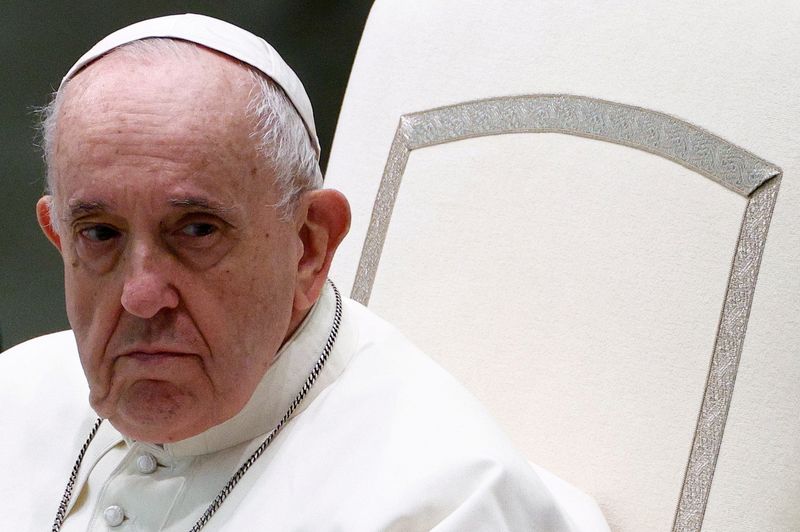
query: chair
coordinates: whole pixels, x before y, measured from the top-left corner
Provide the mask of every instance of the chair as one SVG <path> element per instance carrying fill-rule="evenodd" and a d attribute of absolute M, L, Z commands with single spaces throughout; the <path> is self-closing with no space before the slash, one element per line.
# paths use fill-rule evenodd
<path fill-rule="evenodd" d="M 332 278 L 346 292 L 395 324 L 464 383 L 485 404 L 530 459 L 596 498 L 613 531 L 787 531 L 800 529 L 800 356 L 800 159 L 799 154 L 800 10 L 793 2 L 635 2 L 424 0 L 377 0 L 368 19 L 345 95 L 325 184 L 345 192 L 355 213 L 352 228 L 333 265 Z"/>

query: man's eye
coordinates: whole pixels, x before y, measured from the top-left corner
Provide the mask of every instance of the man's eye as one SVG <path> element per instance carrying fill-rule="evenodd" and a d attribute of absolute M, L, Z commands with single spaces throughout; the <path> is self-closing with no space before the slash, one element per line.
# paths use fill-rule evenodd
<path fill-rule="evenodd" d="M 89 240 L 97 242 L 103 242 L 119 236 L 119 232 L 111 227 L 104 225 L 97 225 L 79 231 L 81 235 Z"/>
<path fill-rule="evenodd" d="M 187 236 L 196 237 L 203 237 L 208 236 L 216 232 L 217 228 L 215 225 L 207 223 L 193 223 L 185 226 L 181 229 L 181 233 Z"/>

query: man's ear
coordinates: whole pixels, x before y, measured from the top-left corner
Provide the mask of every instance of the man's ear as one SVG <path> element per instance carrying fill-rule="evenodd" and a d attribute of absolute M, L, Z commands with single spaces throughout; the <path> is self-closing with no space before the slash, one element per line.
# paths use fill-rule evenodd
<path fill-rule="evenodd" d="M 36 207 L 37 218 L 40 226 L 45 235 L 50 241 L 60 252 L 62 249 L 60 236 L 53 224 L 53 211 L 52 206 L 53 198 L 49 195 L 45 195 L 38 200 Z"/>
<path fill-rule="evenodd" d="M 329 189 L 307 191 L 300 199 L 297 216 L 298 234 L 303 246 L 303 252 L 298 264 L 294 301 L 294 309 L 296 313 L 303 313 L 315 303 L 326 280 L 335 251 L 349 229 L 351 217 L 349 203 L 340 192 Z"/>

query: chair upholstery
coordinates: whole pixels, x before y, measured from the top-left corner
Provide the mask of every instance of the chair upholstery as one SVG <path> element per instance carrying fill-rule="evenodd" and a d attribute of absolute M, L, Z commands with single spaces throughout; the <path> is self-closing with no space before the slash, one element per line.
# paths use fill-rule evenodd
<path fill-rule="evenodd" d="M 463 382 L 482 400 L 530 459 L 595 497 L 613 530 L 787 531 L 800 529 L 800 356 L 800 151 L 800 75 L 800 9 L 792 1 L 740 2 L 635 2 L 427 0 L 378 0 L 370 14 L 349 82 L 328 167 L 326 186 L 342 190 L 351 201 L 354 225 L 333 265 L 332 277 L 340 287 L 395 324 Z"/>

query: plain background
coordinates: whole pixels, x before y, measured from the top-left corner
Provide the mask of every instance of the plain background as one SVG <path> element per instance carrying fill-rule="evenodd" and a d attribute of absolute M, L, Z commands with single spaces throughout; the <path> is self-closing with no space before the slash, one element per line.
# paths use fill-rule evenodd
<path fill-rule="evenodd" d="M 64 309 L 63 271 L 59 255 L 42 234 L 36 222 L 34 207 L 43 190 L 43 166 L 35 138 L 35 109 L 44 105 L 70 66 L 97 41 L 113 31 L 136 21 L 163 15 L 191 12 L 214 16 L 245 28 L 269 41 L 295 70 L 305 85 L 315 110 L 316 123 L 323 151 L 322 162 L 324 171 L 339 110 L 356 49 L 372 0 L 336 0 L 126 1 L 31 2 L 17 0 L 4 3 L 0 20 L 0 52 L 2 59 L 0 111 L 3 145 L 0 187 L 0 349 L 7 348 L 30 338 L 69 327 Z"/>

